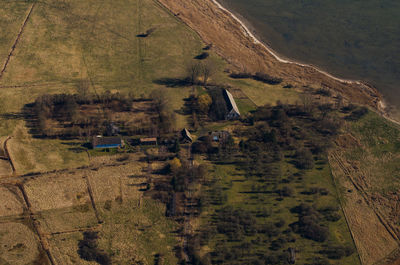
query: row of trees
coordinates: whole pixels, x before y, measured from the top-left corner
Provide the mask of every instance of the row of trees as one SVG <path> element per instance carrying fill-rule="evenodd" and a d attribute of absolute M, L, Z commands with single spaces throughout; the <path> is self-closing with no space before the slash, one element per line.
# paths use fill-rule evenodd
<path fill-rule="evenodd" d="M 100 134 L 108 134 L 108 128 L 113 124 L 117 125 L 122 133 L 129 135 L 144 134 L 151 136 L 157 136 L 164 133 L 168 133 L 175 129 L 175 125 L 176 117 L 165 94 L 161 91 L 156 91 L 152 92 L 149 99 L 142 99 L 136 104 L 137 100 L 132 94 L 128 95 L 117 93 L 88 94 L 81 91 L 79 94 L 46 94 L 38 97 L 34 103 L 26 107 L 27 116 L 35 119 L 28 119 L 32 124 L 32 132 L 38 136 L 51 137 L 85 137 Z M 145 118 L 132 122 L 134 106 L 151 100 L 151 102 L 143 112 Z M 122 114 L 118 115 L 119 119 L 114 119 L 115 113 L 129 112 L 131 116 Z"/>

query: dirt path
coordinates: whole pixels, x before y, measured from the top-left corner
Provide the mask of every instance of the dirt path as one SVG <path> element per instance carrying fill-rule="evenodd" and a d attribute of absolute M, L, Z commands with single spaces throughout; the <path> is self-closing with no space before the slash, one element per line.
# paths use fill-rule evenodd
<path fill-rule="evenodd" d="M 400 239 L 396 232 L 396 231 L 390 223 L 383 215 L 374 205 L 370 197 L 363 187 L 363 185 L 358 183 L 360 182 L 359 181 L 355 181 L 353 176 L 354 174 L 349 168 L 345 166 L 339 155 L 335 152 L 332 152 L 332 157 L 337 163 L 340 167 L 342 171 L 346 174 L 348 178 L 351 182 L 354 187 L 364 199 L 367 204 L 375 213 L 377 217 L 382 224 L 386 229 L 393 239 L 400 243 Z"/>
<path fill-rule="evenodd" d="M 36 5 L 36 0 L 31 6 L 31 7 L 28 14 L 23 23 L 22 27 L 21 27 L 16 39 L 15 40 L 8 55 L 1 71 L 0 72 L 0 80 L 1 80 L 5 72 L 13 54 L 17 46 L 25 28 L 32 13 L 34 8 Z"/>
<path fill-rule="evenodd" d="M 375 205 L 372 196 L 365 189 L 365 182 L 362 178 L 362 172 L 352 167 L 353 166 L 343 159 L 339 149 L 329 154 L 329 160 L 332 170 L 334 181 L 338 183 L 341 188 L 345 190 L 341 195 L 344 201 L 343 208 L 344 213 L 360 257 L 362 264 L 368 265 L 377 264 L 386 264 L 384 261 L 393 254 L 392 253 L 398 250 L 400 245 L 400 239 L 396 229 L 392 225 L 390 221 L 385 216 Z"/>
<path fill-rule="evenodd" d="M 99 224 L 103 223 L 103 220 L 101 218 L 99 213 L 98 212 L 95 202 L 92 189 L 89 178 L 88 176 L 85 176 L 85 181 L 86 179 L 88 193 L 90 198 L 91 204 L 95 213 L 96 218 Z"/>
<path fill-rule="evenodd" d="M 8 147 L 8 141 L 12 138 L 9 136 L 4 142 L 4 150 L 6 157 L 10 164 L 13 172 L 13 175 L 17 174 L 16 173 L 16 171 L 13 160 L 12 160 Z"/>
<path fill-rule="evenodd" d="M 27 209 L 30 218 L 34 229 L 39 239 L 39 241 L 49 260 L 51 264 L 51 265 L 55 265 L 57 264 L 55 260 L 50 251 L 49 244 L 47 239 L 44 233 L 41 229 L 40 224 L 37 220 L 31 208 L 32 206 L 28 197 L 25 191 L 23 184 L 16 185 L 20 190 L 23 196 Z"/>

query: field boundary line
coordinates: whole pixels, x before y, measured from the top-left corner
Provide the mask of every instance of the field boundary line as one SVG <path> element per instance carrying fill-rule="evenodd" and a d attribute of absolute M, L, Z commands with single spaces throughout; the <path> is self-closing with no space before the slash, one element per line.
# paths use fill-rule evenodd
<path fill-rule="evenodd" d="M 25 28 L 32 13 L 35 6 L 36 6 L 36 2 L 34 2 L 31 6 L 31 7 L 27 16 L 25 19 L 23 24 L 22 27 L 21 27 L 16 39 L 15 39 L 14 43 L 11 48 L 10 52 L 7 57 L 2 69 L 0 72 L 0 80 L 1 80 L 5 72 L 13 54 L 17 46 Z"/>
<path fill-rule="evenodd" d="M 337 181 L 336 182 L 336 177 L 331 167 L 331 174 L 332 180 L 334 184 L 336 193 L 341 209 L 342 212 L 345 218 L 346 224 L 348 228 L 354 245 L 357 251 L 357 255 L 361 265 L 362 264 L 363 264 L 354 236 L 354 234 L 350 226 L 348 219 L 347 213 L 344 208 L 344 204 L 340 195 L 340 193 Z M 328 160 L 331 162 L 332 159 L 337 160 L 333 152 L 329 155 L 328 156 Z"/>
<path fill-rule="evenodd" d="M 343 162 L 340 158 L 337 153 L 335 154 L 334 155 L 336 160 L 339 166 L 342 170 L 344 174 L 348 176 L 348 178 L 354 187 L 359 193 L 362 197 L 366 203 L 373 211 L 382 225 L 384 226 L 387 231 L 395 241 L 399 244 L 400 240 L 399 236 L 397 235 L 396 231 L 386 219 L 382 213 L 377 209 L 371 201 L 367 193 L 362 186 L 357 183 L 356 182 L 352 176 L 351 172 L 347 169 Z"/>
<path fill-rule="evenodd" d="M 4 142 L 4 150 L 6 157 L 7 157 L 12 169 L 13 173 L 14 176 L 16 173 L 16 169 L 13 161 L 12 160 L 10 153 L 8 149 L 8 141 L 13 137 L 9 136 L 8 136 L 6 140 Z"/>
<path fill-rule="evenodd" d="M 73 233 L 80 232 L 93 231 L 97 229 L 102 225 L 99 224 L 91 227 L 82 228 L 78 228 L 64 231 L 55 231 L 57 232 L 46 233 L 47 236 L 53 236 L 57 235 Z"/>
<path fill-rule="evenodd" d="M 28 195 L 27 195 L 23 184 L 17 184 L 16 186 L 19 188 L 23 196 L 23 198 L 25 202 L 29 216 L 31 220 L 33 228 L 37 235 L 41 246 L 44 252 L 46 253 L 51 265 L 55 265 L 58 263 L 56 263 L 54 258 L 50 251 L 49 244 L 44 233 L 43 233 L 41 229 L 40 224 L 37 220 L 31 208 L 32 207 L 30 202 L 29 199 Z"/>
<path fill-rule="evenodd" d="M 89 177 L 87 176 L 83 177 L 85 178 L 87 186 L 88 193 L 90 198 L 91 204 L 94 210 L 95 215 L 97 220 L 99 224 L 103 223 L 103 221 L 101 219 L 96 206 L 92 189 L 90 183 Z"/>

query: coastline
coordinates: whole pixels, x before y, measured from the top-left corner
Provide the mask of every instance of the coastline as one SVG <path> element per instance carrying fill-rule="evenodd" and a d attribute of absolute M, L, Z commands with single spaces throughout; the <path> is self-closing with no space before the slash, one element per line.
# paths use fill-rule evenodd
<path fill-rule="evenodd" d="M 343 79 L 335 76 L 325 71 L 314 65 L 310 64 L 302 63 L 294 60 L 286 59 L 279 55 L 275 50 L 265 43 L 261 41 L 254 35 L 244 21 L 242 20 L 233 12 L 229 10 L 216 0 L 211 0 L 218 8 L 226 12 L 240 24 L 243 29 L 244 34 L 253 39 L 254 43 L 262 46 L 278 61 L 282 63 L 289 64 L 294 64 L 303 67 L 309 67 L 313 68 L 317 71 L 337 81 L 348 84 L 355 84 L 360 85 L 362 84 L 367 85 L 367 83 L 360 80 Z"/>
<path fill-rule="evenodd" d="M 335 76 L 311 64 L 307 64 L 284 58 L 265 43 L 260 40 L 249 28 L 243 20 L 226 8 L 216 0 L 190 0 L 183 2 L 176 0 L 158 0 L 159 2 L 199 35 L 205 43 L 213 43 L 214 51 L 228 62 L 229 66 L 232 71 L 264 72 L 277 77 L 281 77 L 285 82 L 300 87 L 327 88 L 341 95 L 350 102 L 371 106 L 385 116 L 389 116 L 387 112 L 386 104 L 383 100 L 382 95 L 372 86 L 366 82 L 358 80 L 343 79 Z"/>
<path fill-rule="evenodd" d="M 312 64 L 302 63 L 298 61 L 286 58 L 279 54 L 269 45 L 263 41 L 261 41 L 261 38 L 257 36 L 256 30 L 251 26 L 250 22 L 247 22 L 245 18 L 241 18 L 242 16 L 232 11 L 225 7 L 220 3 L 216 0 L 211 0 L 218 8 L 227 13 L 240 24 L 243 30 L 243 33 L 253 40 L 255 45 L 256 44 L 260 45 L 264 48 L 278 61 L 285 64 L 292 64 L 297 65 L 303 67 L 310 67 L 323 74 L 330 78 L 343 83 L 348 84 L 364 85 L 369 86 L 367 82 L 360 80 L 356 80 L 341 78 L 329 73 L 328 71 L 323 70 L 316 66 Z M 389 113 L 392 106 L 387 103 L 383 97 L 377 103 L 377 109 L 381 114 L 384 118 L 400 126 L 400 121 L 399 121 Z"/>
<path fill-rule="evenodd" d="M 332 79 L 347 84 L 365 85 L 370 86 L 367 82 L 360 80 L 356 80 L 341 78 L 329 73 L 328 71 L 323 70 L 317 66 L 312 64 L 302 63 L 298 61 L 288 58 L 278 54 L 270 45 L 261 40 L 261 38 L 257 36 L 256 30 L 252 27 L 250 22 L 246 21 L 246 19 L 239 14 L 237 14 L 226 7 L 217 0 L 211 0 L 218 8 L 227 13 L 240 24 L 243 30 L 243 33 L 253 40 L 255 44 L 261 45 L 264 48 L 278 61 L 282 63 L 288 64 L 292 64 L 297 65 L 303 67 L 310 67 Z M 382 97 L 381 99 L 377 104 L 377 110 L 381 113 L 383 117 L 392 122 L 400 126 L 400 122 L 390 115 L 389 110 L 392 106 L 387 103 Z"/>

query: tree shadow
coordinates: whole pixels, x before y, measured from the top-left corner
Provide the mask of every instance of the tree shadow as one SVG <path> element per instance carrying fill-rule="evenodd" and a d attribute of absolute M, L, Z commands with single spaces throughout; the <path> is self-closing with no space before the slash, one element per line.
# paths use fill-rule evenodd
<path fill-rule="evenodd" d="M 153 81 L 153 83 L 166 86 L 169 87 L 183 87 L 192 85 L 192 83 L 186 78 L 161 78 Z"/>

